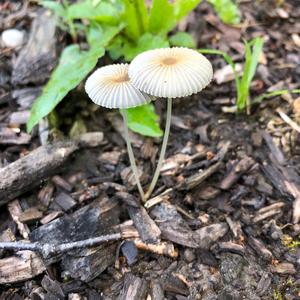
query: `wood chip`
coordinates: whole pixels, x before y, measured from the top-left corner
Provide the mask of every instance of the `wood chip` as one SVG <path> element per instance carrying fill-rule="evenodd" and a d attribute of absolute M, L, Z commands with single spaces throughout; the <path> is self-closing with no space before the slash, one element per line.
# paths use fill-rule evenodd
<path fill-rule="evenodd" d="M 271 261 L 273 257 L 273 255 L 270 250 L 267 249 L 263 243 L 263 242 L 251 236 L 248 236 L 248 239 L 247 239 L 250 246 L 254 249 L 257 254 L 265 260 L 267 261 Z"/>
<path fill-rule="evenodd" d="M 8 210 L 12 218 L 17 225 L 20 233 L 23 237 L 23 238 L 28 239 L 30 231 L 27 225 L 26 225 L 19 221 L 19 218 L 22 213 L 23 213 L 22 209 L 18 200 L 14 200 L 8 204 Z"/>
<path fill-rule="evenodd" d="M 213 174 L 220 168 L 222 164 L 221 162 L 217 162 L 217 163 L 211 166 L 207 169 L 203 171 L 193 175 L 185 179 L 185 181 L 180 187 L 180 189 L 192 189 L 199 185 L 203 182 Z"/>
<path fill-rule="evenodd" d="M 16 241 L 16 238 L 14 234 L 11 229 L 12 228 L 8 228 L 6 229 L 0 233 L 0 242 L 12 242 Z M 3 253 L 6 250 L 1 249 L 0 252 L 0 257 L 2 257 Z"/>
<path fill-rule="evenodd" d="M 227 233 L 228 229 L 228 227 L 226 223 L 215 223 L 217 224 L 212 224 L 201 228 L 193 232 L 193 238 L 197 243 L 199 248 L 205 249 L 209 249 L 215 242 L 221 238 Z"/>
<path fill-rule="evenodd" d="M 108 151 L 110 152 L 105 152 L 100 154 L 99 159 L 102 163 L 114 165 L 117 165 L 119 161 L 120 157 L 122 153 L 121 151 Z"/>
<path fill-rule="evenodd" d="M 60 192 L 55 199 L 55 203 L 59 205 L 64 211 L 68 211 L 75 207 L 77 204 L 77 202 L 71 197 L 67 194 L 63 192 Z"/>
<path fill-rule="evenodd" d="M 292 275 L 297 273 L 297 272 L 293 264 L 291 263 L 285 262 L 281 262 L 283 263 L 279 263 L 274 266 L 270 266 L 274 273 L 275 272 L 279 274 L 290 274 Z"/>
<path fill-rule="evenodd" d="M 128 207 L 128 213 L 139 233 L 140 237 L 144 242 L 155 243 L 160 241 L 161 231 L 154 221 L 151 219 L 146 210 L 144 207 L 137 208 L 133 207 Z"/>
<path fill-rule="evenodd" d="M 198 248 L 209 249 L 213 243 L 226 234 L 228 230 L 228 226 L 224 223 L 218 223 L 203 227 L 197 230 L 192 231 L 184 220 L 177 211 L 175 207 L 169 203 L 161 203 L 154 208 L 151 213 L 156 217 L 156 221 L 161 231 L 164 238 L 175 243 L 189 247 L 194 248 Z"/>
<path fill-rule="evenodd" d="M 282 210 L 281 210 L 285 205 L 286 204 L 282 202 L 278 202 L 268 206 L 261 208 L 263 209 L 258 210 L 254 218 L 253 217 L 253 222 L 256 223 L 278 214 L 282 212 Z"/>
<path fill-rule="evenodd" d="M 148 290 L 147 285 L 145 280 L 140 278 L 141 277 L 137 277 L 130 273 L 126 273 L 125 276 L 123 288 L 121 291 L 117 300 L 132 300 L 145 299 Z"/>
<path fill-rule="evenodd" d="M 22 145 L 27 144 L 29 143 L 31 139 L 31 135 L 28 134 L 20 131 L 21 130 L 17 129 L 17 132 L 12 129 L 7 127 L 3 128 L 2 129 L 0 125 L 0 144 L 9 145 L 9 144 L 16 145 Z"/>
<path fill-rule="evenodd" d="M 61 211 L 54 211 L 50 213 L 44 217 L 40 220 L 41 224 L 43 224 L 43 225 L 48 223 L 61 216 L 64 213 Z"/>
<path fill-rule="evenodd" d="M 246 157 L 239 161 L 225 177 L 221 182 L 219 186 L 222 189 L 226 190 L 232 187 L 232 185 L 236 183 L 241 176 L 251 168 L 254 164 L 255 163 L 253 159 L 252 158 L 247 156 L 248 157 Z"/>
<path fill-rule="evenodd" d="M 65 191 L 70 192 L 72 191 L 73 187 L 69 182 L 60 176 L 56 175 L 52 177 L 52 182 L 57 186 L 65 190 Z"/>
<path fill-rule="evenodd" d="M 230 252 L 235 253 L 240 255 L 244 255 L 245 254 L 245 250 L 243 246 L 232 242 L 220 242 L 219 244 L 218 242 L 219 249 L 220 251 L 225 252 Z"/>
<path fill-rule="evenodd" d="M 163 288 L 161 284 L 158 280 L 154 280 L 156 281 L 151 281 L 150 286 L 150 294 L 152 299 L 159 300 L 163 300 L 165 299 L 164 294 Z"/>
<path fill-rule="evenodd" d="M 0 259 L 0 283 L 3 284 L 13 283 L 27 280 L 33 278 L 38 275 L 45 271 L 45 267 L 43 262 L 39 256 L 35 253 L 31 251 L 20 251 L 15 254 L 17 255 L 8 258 Z"/>
<path fill-rule="evenodd" d="M 10 116 L 9 123 L 12 124 L 26 124 L 28 120 L 30 115 L 30 111 L 28 110 L 24 110 L 26 111 L 21 111 L 13 112 Z"/>
<path fill-rule="evenodd" d="M 165 255 L 170 257 L 173 258 L 177 258 L 178 256 L 178 251 L 175 249 L 173 244 L 168 242 L 162 242 L 155 244 L 148 243 L 144 243 L 141 239 L 133 239 L 133 241 L 138 249 L 154 253 L 161 255 Z"/>
<path fill-rule="evenodd" d="M 19 221 L 23 223 L 31 223 L 41 219 L 43 217 L 43 213 L 36 208 L 37 207 L 34 207 L 30 208 L 21 213 L 19 217 Z"/>

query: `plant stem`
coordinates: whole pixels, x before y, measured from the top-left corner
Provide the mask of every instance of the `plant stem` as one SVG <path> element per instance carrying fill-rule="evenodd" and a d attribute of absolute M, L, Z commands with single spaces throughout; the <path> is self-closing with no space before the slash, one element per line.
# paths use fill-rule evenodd
<path fill-rule="evenodd" d="M 164 160 L 167 146 L 168 139 L 170 131 L 171 120 L 172 108 L 172 99 L 168 97 L 167 104 L 167 112 L 165 129 L 162 147 L 161 150 L 157 166 L 152 180 L 149 188 L 145 195 L 147 201 L 154 189 L 158 180 L 163 161 Z"/>
<path fill-rule="evenodd" d="M 125 135 L 125 139 L 126 141 L 128 154 L 131 166 L 136 182 L 142 201 L 145 202 L 145 195 L 140 182 L 137 167 L 135 161 L 133 150 L 131 144 L 129 137 L 128 123 L 127 120 L 127 111 L 125 110 L 121 110 L 122 116 L 123 116 Z"/>

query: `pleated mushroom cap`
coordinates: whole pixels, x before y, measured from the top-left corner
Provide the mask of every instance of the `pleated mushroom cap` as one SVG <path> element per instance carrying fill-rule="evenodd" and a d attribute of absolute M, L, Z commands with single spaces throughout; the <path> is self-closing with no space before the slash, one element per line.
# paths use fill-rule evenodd
<path fill-rule="evenodd" d="M 165 48 L 146 51 L 136 56 L 130 64 L 128 73 L 132 84 L 142 91 L 156 97 L 174 98 L 188 96 L 197 93 L 207 86 L 213 77 L 213 71 L 211 63 L 203 55 L 196 51 L 188 48 L 175 47 L 173 48 Z"/>
<path fill-rule="evenodd" d="M 88 77 L 85 85 L 85 89 L 88 95 L 95 104 L 108 108 L 127 108 L 139 106 L 147 103 L 151 101 L 150 96 L 142 92 L 132 85 L 129 79 L 128 72 L 128 64 L 115 64 L 113 65 L 105 66 L 98 69 Z"/>

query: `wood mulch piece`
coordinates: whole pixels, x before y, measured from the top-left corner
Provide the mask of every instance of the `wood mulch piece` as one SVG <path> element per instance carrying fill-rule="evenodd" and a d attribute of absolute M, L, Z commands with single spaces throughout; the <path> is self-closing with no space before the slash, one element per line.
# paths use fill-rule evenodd
<path fill-rule="evenodd" d="M 215 70 L 215 81 L 204 91 L 185 100 L 175 100 L 170 140 L 159 183 L 145 207 L 141 205 L 131 172 L 122 134 L 122 123 L 118 113 L 95 108 L 87 99 L 80 87 L 67 96 L 73 101 L 65 101 L 56 108 L 61 118 L 60 126 L 55 133 L 49 131 L 49 123 L 43 122 L 30 136 L 24 128 L 31 107 L 56 64 L 59 51 L 63 45 L 59 39 L 51 16 L 38 13 L 35 5 L 24 4 L 20 1 L 4 1 L 0 6 L 0 30 L 15 26 L 27 32 L 26 46 L 21 50 L 1 49 L 0 78 L 0 242 L 36 246 L 30 249 L 12 248 L 0 249 L 0 299 L 205 299 L 300 299 L 299 255 L 300 211 L 300 134 L 298 128 L 300 120 L 300 100 L 294 95 L 284 95 L 253 105 L 251 116 L 236 116 L 229 113 L 235 97 L 232 73 L 222 58 L 209 55 Z M 276 1 L 240 1 L 243 22 L 237 26 L 229 26 L 222 23 L 207 3 L 201 3 L 198 8 L 179 24 L 179 29 L 193 34 L 200 48 L 215 48 L 231 53 L 236 63 L 242 63 L 244 47 L 242 39 L 248 40 L 256 36 L 264 36 L 264 50 L 251 90 L 253 96 L 283 88 L 299 88 L 300 77 L 299 32 L 300 7 L 297 0 L 288 0 L 276 7 Z M 149 184 L 161 142 L 132 134 L 132 138 L 142 182 L 145 187 Z M 77 140 L 67 139 L 75 120 L 85 126 L 87 133 L 79 132 Z M 164 120 L 165 101 L 155 101 L 156 108 Z"/>

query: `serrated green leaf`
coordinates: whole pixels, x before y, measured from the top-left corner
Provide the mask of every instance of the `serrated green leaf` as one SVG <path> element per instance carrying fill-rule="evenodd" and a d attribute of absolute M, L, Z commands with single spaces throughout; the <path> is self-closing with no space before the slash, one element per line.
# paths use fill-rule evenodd
<path fill-rule="evenodd" d="M 169 38 L 170 44 L 173 46 L 185 47 L 192 48 L 196 48 L 196 43 L 194 39 L 191 34 L 184 32 L 177 32 Z"/>
<path fill-rule="evenodd" d="M 177 21 L 188 15 L 201 1 L 202 0 L 175 0 L 174 4 L 174 11 L 176 18 Z"/>
<path fill-rule="evenodd" d="M 120 27 L 106 27 L 106 30 L 94 28 L 90 28 L 88 35 L 88 40 L 90 43 L 90 51 L 81 51 L 78 45 L 72 45 L 65 48 L 57 66 L 51 75 L 50 79 L 44 88 L 42 94 L 37 99 L 33 105 L 29 119 L 27 123 L 27 129 L 29 133 L 32 130 L 33 126 L 37 124 L 40 120 L 51 112 L 56 106 L 67 94 L 71 90 L 77 86 L 95 66 L 99 58 L 103 56 L 105 52 L 105 47 L 110 40 L 120 31 Z"/>
<path fill-rule="evenodd" d="M 117 6 L 110 3 L 105 2 L 101 1 L 100 3 L 96 3 L 96 6 L 91 0 L 85 0 L 87 1 L 80 2 L 70 5 L 67 9 L 67 19 L 90 19 L 99 21 L 106 24 L 115 25 L 119 22 L 120 15 L 120 11 L 118 10 Z"/>
<path fill-rule="evenodd" d="M 126 32 L 127 37 L 133 41 L 138 39 L 146 30 L 147 32 L 148 24 L 148 18 L 147 9 L 144 0 L 123 0 L 124 8 L 125 6 L 124 16 L 124 20 L 127 24 L 125 32 Z"/>
<path fill-rule="evenodd" d="M 152 137 L 159 137 L 163 135 L 163 133 L 159 126 L 158 122 L 159 118 L 157 114 L 155 112 L 154 105 L 151 103 L 133 108 L 127 109 L 127 112 L 128 126 L 131 130 L 142 135 Z"/>
<path fill-rule="evenodd" d="M 149 33 L 146 33 L 138 39 L 137 45 L 129 43 L 124 44 L 123 48 L 124 52 L 124 56 L 126 61 L 130 61 L 138 54 L 145 51 L 158 48 L 162 48 L 169 47 L 169 43 L 165 36 L 164 37 L 157 35 L 153 35 Z"/>
<path fill-rule="evenodd" d="M 173 5 L 167 0 L 153 0 L 150 12 L 149 23 L 149 32 L 156 34 L 158 33 L 165 34 L 176 26 L 176 19 Z"/>
<path fill-rule="evenodd" d="M 236 24 L 240 22 L 239 10 L 237 5 L 234 1 L 230 0 L 208 0 L 208 2 L 212 4 L 215 10 L 223 22 L 227 24 Z"/>

